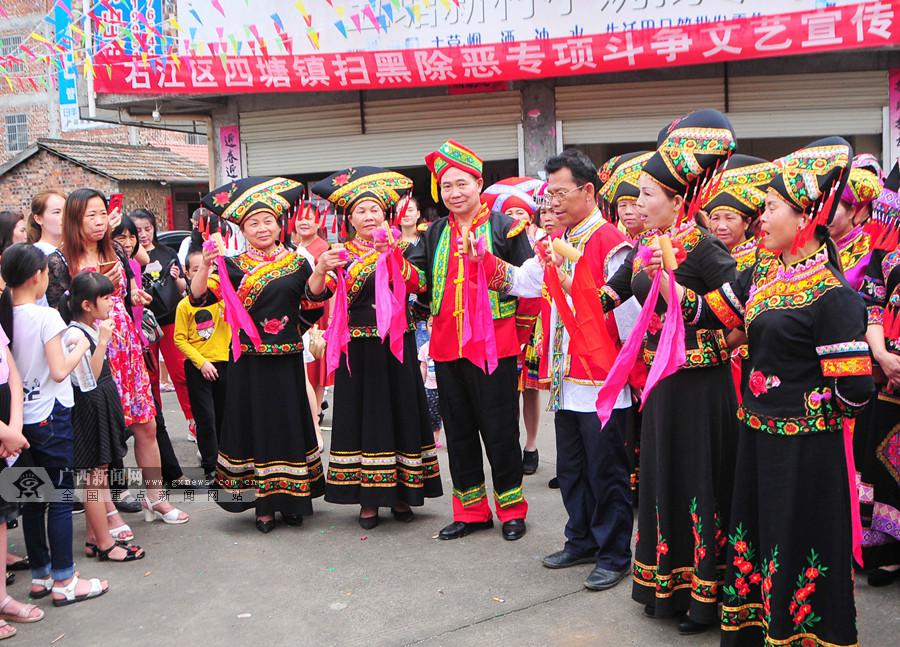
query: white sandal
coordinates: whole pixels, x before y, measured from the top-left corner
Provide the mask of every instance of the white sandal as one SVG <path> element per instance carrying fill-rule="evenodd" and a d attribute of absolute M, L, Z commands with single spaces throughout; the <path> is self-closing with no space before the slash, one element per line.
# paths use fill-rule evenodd
<path fill-rule="evenodd" d="M 32 604 L 23 604 L 17 613 L 6 613 L 2 611 L 15 599 L 11 595 L 7 595 L 5 599 L 0 604 L 0 621 L 14 622 L 19 623 L 32 623 L 40 621 L 44 618 L 44 612 Z M 32 611 L 36 609 L 40 611 L 40 615 L 36 617 L 31 615 Z"/>
<path fill-rule="evenodd" d="M 165 501 L 161 499 L 152 503 L 148 501 L 143 502 L 144 510 L 144 517 L 146 522 L 152 522 L 160 518 L 165 524 L 178 525 L 186 523 L 191 519 L 188 515 L 186 518 L 179 518 L 182 513 L 182 511 L 175 507 L 165 513 L 155 510 L 155 506 Z"/>
<path fill-rule="evenodd" d="M 86 600 L 102 596 L 108 591 L 108 587 L 103 589 L 99 578 L 92 578 L 88 580 L 90 584 L 90 591 L 86 594 L 76 596 L 75 591 L 80 578 L 75 574 L 70 583 L 62 587 L 53 587 L 51 591 L 52 593 L 65 596 L 64 599 L 52 599 L 53 605 L 58 607 L 65 606 Z"/>
<path fill-rule="evenodd" d="M 32 599 L 40 599 L 50 595 L 54 580 L 51 576 L 45 579 L 37 578 L 32 578 L 31 582 L 32 586 L 38 586 L 42 587 L 42 591 L 36 592 L 30 590 L 29 594 Z"/>
<path fill-rule="evenodd" d="M 129 541 L 135 538 L 133 531 L 127 523 L 126 523 L 114 528 L 110 528 L 109 531 L 110 536 L 115 540 L 120 541 Z M 107 519 L 119 513 L 119 510 L 115 510 L 107 512 Z"/>
<path fill-rule="evenodd" d="M 15 636 L 17 632 L 16 628 L 4 621 L 0 621 L 0 629 L 5 628 L 10 628 L 4 633 L 0 633 L 0 641 Z"/>

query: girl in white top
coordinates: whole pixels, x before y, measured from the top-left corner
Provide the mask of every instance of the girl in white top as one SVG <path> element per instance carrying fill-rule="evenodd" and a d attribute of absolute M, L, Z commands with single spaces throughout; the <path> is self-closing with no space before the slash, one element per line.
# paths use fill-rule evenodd
<path fill-rule="evenodd" d="M 72 551 L 72 504 L 74 500 L 73 435 L 70 411 L 74 401 L 69 375 L 90 347 L 89 339 L 82 337 L 68 354 L 64 352 L 61 338 L 67 327 L 58 312 L 36 303 L 45 294 L 48 283 L 47 258 L 40 250 L 30 244 L 16 244 L 5 251 L 0 271 L 7 286 L 0 300 L 0 324 L 9 334 L 14 359 L 22 378 L 24 391 L 23 432 L 30 446 L 30 463 L 51 481 L 41 493 L 52 498 L 50 503 L 27 503 L 23 505 L 23 531 L 32 571 L 31 597 L 40 598 L 51 594 L 54 606 L 63 606 L 99 596 L 108 591 L 108 582 L 97 579 L 84 580 L 75 575 Z"/>

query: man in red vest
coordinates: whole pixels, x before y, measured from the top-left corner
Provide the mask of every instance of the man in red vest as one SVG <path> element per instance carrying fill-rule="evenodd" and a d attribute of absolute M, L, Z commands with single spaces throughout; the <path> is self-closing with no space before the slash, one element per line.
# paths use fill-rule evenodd
<path fill-rule="evenodd" d="M 453 487 L 453 522 L 441 530 L 438 537 L 448 540 L 493 527 L 492 512 L 488 502 L 482 460 L 482 441 L 491 467 L 496 514 L 503 524 L 502 537 L 514 541 L 525 535 L 527 506 L 522 489 L 522 454 L 519 442 L 517 374 L 516 359 L 519 353 L 515 316 L 517 299 L 509 295 L 509 267 L 520 265 L 533 255 L 525 233 L 525 224 L 502 214 L 492 213 L 481 199 L 483 163 L 473 151 L 451 140 L 425 158 L 432 175 L 432 195 L 437 200 L 437 190 L 450 215 L 432 222 L 408 259 L 425 274 L 429 290 L 419 297 L 419 305 L 429 308 L 433 321 L 429 355 L 434 359 Z M 470 249 L 489 249 L 495 261 L 483 264 Z M 478 290 L 481 271 L 485 273 L 485 294 Z M 493 335 L 485 335 L 489 326 Z"/>
<path fill-rule="evenodd" d="M 601 431 L 595 403 L 611 362 L 601 363 L 597 353 L 575 355 L 568 331 L 564 327 L 557 302 L 552 304 L 549 329 L 544 337 L 551 381 L 550 410 L 554 411 L 557 442 L 557 475 L 562 496 L 569 518 L 565 528 L 566 543 L 563 549 L 543 558 L 544 567 L 555 569 L 590 563 L 595 567 L 583 584 L 590 590 L 603 590 L 613 587 L 630 572 L 631 561 L 630 540 L 633 526 L 628 463 L 624 440 L 628 412 L 632 402 L 630 389 L 626 386 L 620 394 L 609 422 Z M 547 161 L 548 185 L 546 194 L 559 225 L 566 227 L 563 238 L 580 252 L 579 271 L 589 270 L 599 288 L 624 262 L 630 262 L 631 245 L 617 228 L 603 217 L 596 203 L 597 169 L 584 153 L 571 149 Z M 510 271 L 513 275 L 511 293 L 524 298 L 540 295 L 545 272 L 536 258 Z M 613 337 L 613 357 L 641 310 L 633 299 L 614 310 L 615 322 L 606 320 L 606 334 Z M 548 265 L 558 273 L 563 292 L 572 291 L 575 263 L 555 254 L 555 263 Z M 572 308 L 572 298 L 565 294 L 568 307 Z"/>

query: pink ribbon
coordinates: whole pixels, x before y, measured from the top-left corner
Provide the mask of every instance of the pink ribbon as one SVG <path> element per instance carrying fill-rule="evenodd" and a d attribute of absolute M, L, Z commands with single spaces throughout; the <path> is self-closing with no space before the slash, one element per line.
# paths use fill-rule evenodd
<path fill-rule="evenodd" d="M 662 272 L 657 272 L 643 307 L 632 331 L 619 353 L 598 393 L 596 401 L 597 414 L 601 421 L 601 429 L 608 423 L 618 396 L 628 381 L 629 376 L 638 356 L 648 327 L 653 315 L 658 297 Z"/>
<path fill-rule="evenodd" d="M 224 317 L 232 331 L 232 350 L 234 361 L 238 360 L 241 354 L 239 331 L 243 330 L 253 343 L 255 348 L 259 348 L 261 344 L 261 338 L 254 322 L 238 297 L 230 279 L 224 257 L 220 255 L 215 258 L 218 271 L 220 288 L 224 307 Z"/>
<path fill-rule="evenodd" d="M 375 294 L 376 328 L 383 342 L 388 333 L 393 313 L 393 296 L 390 289 L 390 268 L 388 264 L 389 254 L 380 254 L 376 262 L 375 275 Z"/>
<path fill-rule="evenodd" d="M 326 345 L 326 370 L 328 375 L 332 374 L 339 365 L 341 354 L 345 354 L 345 364 L 350 374 L 349 361 L 347 355 L 348 346 L 350 339 L 345 270 L 339 266 L 336 270 L 336 287 L 334 295 L 334 308 L 332 312 L 332 317 L 324 334 Z"/>
<path fill-rule="evenodd" d="M 686 357 L 684 323 L 681 306 L 678 297 L 673 270 L 666 270 L 668 275 L 668 301 L 664 324 L 660 336 L 659 344 L 642 394 L 641 411 L 650 393 L 657 383 L 676 372 L 684 365 Z M 654 303 L 659 290 L 659 272 L 650 289 L 655 290 Z"/>
<path fill-rule="evenodd" d="M 408 325 L 407 312 L 407 289 L 402 273 L 402 256 L 399 249 L 394 249 L 390 255 L 391 286 L 393 291 L 393 310 L 390 325 L 390 349 L 399 362 L 403 363 L 404 339 Z"/>
<path fill-rule="evenodd" d="M 852 539 L 852 553 L 859 566 L 863 568 L 862 543 L 862 526 L 860 514 L 859 497 L 856 481 L 856 472 L 853 448 L 853 437 L 855 420 L 851 418 L 843 418 L 843 436 L 850 495 Z"/>
<path fill-rule="evenodd" d="M 390 350 L 399 361 L 403 363 L 403 341 L 407 323 L 406 304 L 406 287 L 403 279 L 401 263 L 398 257 L 399 249 L 395 249 L 380 255 L 376 262 L 375 281 L 376 328 L 383 343 L 390 332 Z"/>
<path fill-rule="evenodd" d="M 498 365 L 498 359 L 495 332 L 492 311 L 484 265 L 479 262 L 475 268 L 476 274 L 476 300 L 472 330 L 472 340 L 483 344 L 484 362 L 479 364 L 483 371 L 486 363 L 487 374 L 492 374 Z"/>

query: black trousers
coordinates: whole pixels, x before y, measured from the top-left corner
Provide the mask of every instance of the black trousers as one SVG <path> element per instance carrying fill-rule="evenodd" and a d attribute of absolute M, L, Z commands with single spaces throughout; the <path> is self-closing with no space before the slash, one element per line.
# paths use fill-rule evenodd
<path fill-rule="evenodd" d="M 154 394 L 154 399 L 157 412 L 155 417 L 156 427 L 156 437 L 160 454 L 162 478 L 168 484 L 184 475 L 168 434 L 166 425 L 160 400 Z"/>
<path fill-rule="evenodd" d="M 228 362 L 217 362 L 213 363 L 220 377 L 213 381 L 207 381 L 191 361 L 185 360 L 185 374 L 189 399 L 196 427 L 198 449 L 201 456 L 201 466 L 206 474 L 215 471 L 221 427 L 226 396 L 226 375 L 228 366 Z"/>
<path fill-rule="evenodd" d="M 599 417 L 593 412 L 558 411 L 555 416 L 557 455 L 557 474 L 563 502 L 569 517 L 565 530 L 567 552 L 579 555 L 597 552 L 597 567 L 620 572 L 631 565 L 630 541 L 633 527 L 633 515 L 629 482 L 629 464 L 624 442 L 624 432 L 628 419 L 628 410 L 616 409 L 601 432 Z"/>
<path fill-rule="evenodd" d="M 490 376 L 466 359 L 435 363 L 440 409 L 446 435 L 449 463 L 454 490 L 463 492 L 485 484 L 482 460 L 482 441 L 491 469 L 495 494 L 504 494 L 522 485 L 522 454 L 519 442 L 519 423 L 516 357 L 501 358 L 496 369 Z"/>

